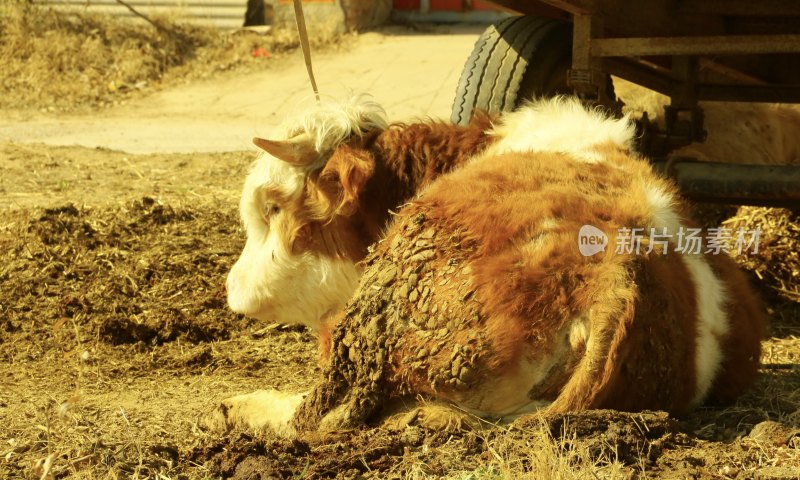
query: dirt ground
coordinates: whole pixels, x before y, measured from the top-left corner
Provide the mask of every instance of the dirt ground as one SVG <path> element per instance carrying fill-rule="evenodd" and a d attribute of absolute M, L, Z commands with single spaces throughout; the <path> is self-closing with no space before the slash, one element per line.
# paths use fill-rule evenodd
<path fill-rule="evenodd" d="M 209 130 L 192 130 L 201 109 L 209 112 L 202 125 L 219 130 L 219 136 L 249 139 L 249 124 L 278 121 L 284 110 L 278 90 L 295 98 L 308 93 L 301 61 L 280 67 L 281 86 L 224 117 L 228 92 L 243 90 L 254 77 L 228 78 L 223 85 L 207 78 L 166 88 L 151 79 L 147 90 L 128 94 L 118 107 L 99 106 L 76 118 L 41 111 L 41 105 L 18 105 L 0 115 L 0 203 L 0 479 L 104 479 L 427 478 L 488 479 L 645 478 L 800 479 L 800 294 L 781 283 L 800 276 L 793 266 L 773 276 L 748 263 L 771 312 L 770 337 L 764 340 L 763 370 L 756 386 L 733 406 L 700 408 L 686 418 L 669 418 L 659 411 L 630 414 L 600 410 L 468 431 L 449 429 L 427 430 L 413 423 L 400 429 L 379 425 L 326 437 L 306 436 L 290 442 L 251 432 L 214 433 L 204 430 L 199 418 L 223 398 L 259 389 L 308 390 L 317 376 L 315 336 L 304 329 L 259 323 L 228 311 L 222 282 L 245 242 L 235 210 L 240 188 L 253 152 L 132 154 L 108 149 L 53 145 L 79 143 L 85 132 L 92 138 L 84 144 L 100 144 L 95 130 L 105 131 L 104 141 L 121 137 L 129 151 L 165 151 L 166 146 L 201 143 Z M 395 68 L 408 73 L 418 51 L 433 40 L 425 35 L 372 33 L 359 39 L 359 58 L 390 58 L 381 69 L 339 71 L 340 78 L 358 78 L 395 112 L 418 115 L 445 113 L 450 101 L 450 86 L 478 30 L 469 27 L 458 42 L 438 42 L 450 64 L 437 61 L 438 77 L 415 93 L 386 82 Z M 797 255 L 795 246 L 774 240 L 761 265 L 781 263 L 781 255 Z M 341 64 L 341 52 L 319 58 L 320 72 Z M 800 239 L 796 214 L 786 229 Z M 119 96 L 91 93 L 90 97 L 106 102 Z M 229 75 L 230 58 L 221 56 L 219 63 Z M 266 82 L 270 74 L 258 67 L 258 82 Z M 164 132 L 164 124 L 189 129 Z M 102 89 L 110 77 L 97 76 Z"/>
<path fill-rule="evenodd" d="M 214 433 L 204 431 L 198 422 L 201 415 L 225 396 L 269 387 L 301 392 L 312 384 L 317 373 L 314 335 L 302 329 L 260 324 L 229 312 L 224 303 L 223 278 L 244 244 L 235 209 L 239 185 L 251 159 L 251 153 L 131 155 L 107 150 L 7 143 L 0 146 L 0 256 L 0 426 L 0 478 L 92 478 L 466 478 L 643 478 L 797 478 L 800 473 L 800 328 L 795 314 L 775 315 L 771 338 L 765 340 L 762 376 L 757 386 L 733 407 L 701 409 L 684 419 L 671 419 L 659 413 L 592 412 L 470 432 L 425 430 L 413 425 L 399 431 L 380 427 L 288 442 L 244 432 Z M 797 305 L 774 296 L 771 306 L 796 313 Z"/>

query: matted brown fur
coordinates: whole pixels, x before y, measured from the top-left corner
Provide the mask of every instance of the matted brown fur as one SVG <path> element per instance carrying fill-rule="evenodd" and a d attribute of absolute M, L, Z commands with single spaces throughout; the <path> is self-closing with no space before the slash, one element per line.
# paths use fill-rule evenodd
<path fill-rule="evenodd" d="M 294 252 L 311 251 L 328 256 L 360 261 L 365 257 L 368 246 L 378 240 L 386 227 L 390 214 L 435 178 L 461 164 L 487 147 L 494 139 L 487 134 L 493 118 L 486 114 L 477 114 L 466 127 L 437 122 L 409 124 L 393 124 L 389 129 L 354 138 L 334 151 L 321 170 L 313 173 L 308 180 L 305 193 L 293 216 L 302 227 L 295 233 L 287 231 L 286 240 L 293 244 Z"/>
<path fill-rule="evenodd" d="M 332 355 L 321 382 L 304 401 L 295 417 L 298 429 L 339 428 L 365 420 L 389 397 L 416 394 L 453 402 L 460 407 L 490 415 L 512 414 L 519 399 L 505 398 L 527 392 L 529 401 L 548 401 L 550 413 L 599 407 L 627 410 L 660 409 L 679 414 L 688 411 L 696 396 L 696 355 L 699 316 L 694 283 L 679 253 L 664 255 L 658 247 L 648 254 L 625 254 L 614 252 L 618 228 L 650 227 L 653 216 L 646 189 L 653 186 L 674 195 L 674 188 L 652 174 L 645 162 L 608 147 L 603 163 L 586 163 L 558 153 L 514 153 L 481 159 L 436 181 L 401 212 L 366 264 L 360 287 L 331 335 Z M 726 357 L 710 395 L 716 400 L 731 400 L 753 382 L 765 319 L 757 302 L 729 259 L 719 257 L 711 262 L 727 288 L 731 329 L 721 341 Z M 598 255 L 587 257 L 580 254 L 577 243 L 579 227 L 589 224 L 609 234 L 609 248 Z M 525 363 L 545 366 L 538 377 L 525 372 Z M 575 327 L 583 320 L 586 334 Z"/>

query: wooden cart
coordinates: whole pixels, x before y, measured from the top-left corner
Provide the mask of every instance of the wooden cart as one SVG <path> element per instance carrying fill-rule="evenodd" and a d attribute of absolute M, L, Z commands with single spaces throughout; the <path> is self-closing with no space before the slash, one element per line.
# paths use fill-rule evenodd
<path fill-rule="evenodd" d="M 708 164 L 669 158 L 669 153 L 677 147 L 704 140 L 703 111 L 697 101 L 715 101 L 800 103 L 800 0 L 492 0 L 495 4 L 521 15 L 508 18 L 485 30 L 467 61 L 458 87 L 451 120 L 461 124 L 468 121 L 474 109 L 494 111 L 510 110 L 529 97 L 571 92 L 614 110 L 618 108 L 610 75 L 614 75 L 669 96 L 671 102 L 665 109 L 663 130 L 644 120 L 639 126 L 642 132 L 640 149 L 674 177 L 686 196 L 700 200 L 733 203 L 800 207 L 800 167 L 736 165 L 721 163 Z"/>

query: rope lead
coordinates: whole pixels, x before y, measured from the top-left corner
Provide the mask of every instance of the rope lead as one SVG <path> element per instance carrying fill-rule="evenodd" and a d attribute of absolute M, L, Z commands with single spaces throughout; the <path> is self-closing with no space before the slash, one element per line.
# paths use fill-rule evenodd
<path fill-rule="evenodd" d="M 303 10 L 301 0 L 293 0 L 296 20 L 301 46 L 303 53 L 307 70 L 311 85 L 318 103 L 320 102 L 320 97 L 319 93 L 313 72 L 310 52 L 310 48 Z"/>

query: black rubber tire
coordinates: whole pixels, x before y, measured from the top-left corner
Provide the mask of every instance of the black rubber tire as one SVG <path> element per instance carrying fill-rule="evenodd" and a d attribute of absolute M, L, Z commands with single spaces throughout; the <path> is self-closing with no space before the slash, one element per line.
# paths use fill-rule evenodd
<path fill-rule="evenodd" d="M 526 99 L 571 92 L 566 85 L 566 71 L 571 66 L 572 26 L 568 22 L 532 16 L 515 16 L 503 20 L 487 29 L 478 40 L 462 72 L 457 89 L 451 116 L 452 123 L 464 125 L 468 123 L 474 110 L 480 109 L 493 113 L 512 110 Z"/>

